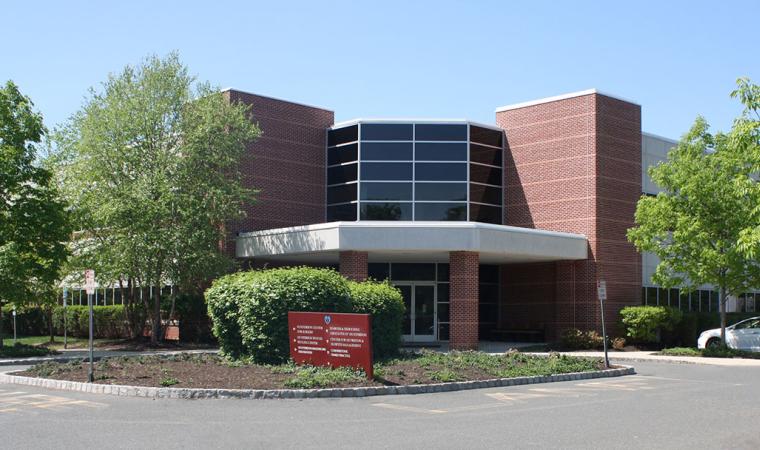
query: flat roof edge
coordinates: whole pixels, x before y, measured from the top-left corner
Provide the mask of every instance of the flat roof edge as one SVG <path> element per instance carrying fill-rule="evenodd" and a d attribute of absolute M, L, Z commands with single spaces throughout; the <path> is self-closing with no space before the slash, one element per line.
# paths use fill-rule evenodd
<path fill-rule="evenodd" d="M 269 99 L 289 103 L 309 108 L 318 109 L 334 113 L 334 110 L 329 109 L 322 107 L 300 102 L 293 101 L 276 97 L 261 94 L 243 90 L 232 87 L 228 87 L 220 90 L 220 92 L 233 91 L 239 92 L 245 94 L 252 95 Z"/>
<path fill-rule="evenodd" d="M 357 118 L 338 122 L 332 125 L 331 129 L 343 127 L 360 123 L 384 123 L 393 124 L 397 123 L 401 124 L 414 123 L 419 123 L 423 124 L 428 123 L 434 124 L 438 123 L 445 124 L 468 124 L 480 127 L 492 129 L 496 131 L 503 131 L 501 128 L 494 124 L 487 124 L 462 118 L 416 118 L 412 117 L 406 118 L 401 117 L 397 118 Z"/>
<path fill-rule="evenodd" d="M 676 144 L 680 141 L 680 140 L 667 137 L 653 133 L 642 131 L 641 133 L 642 135 L 659 139 L 670 142 Z"/>
<path fill-rule="evenodd" d="M 495 109 L 495 113 L 511 110 L 557 101 L 593 94 L 601 95 L 641 106 L 639 103 L 623 97 L 607 93 L 594 88 L 585 90 L 567 93 L 554 96 L 537 99 L 498 107 Z"/>

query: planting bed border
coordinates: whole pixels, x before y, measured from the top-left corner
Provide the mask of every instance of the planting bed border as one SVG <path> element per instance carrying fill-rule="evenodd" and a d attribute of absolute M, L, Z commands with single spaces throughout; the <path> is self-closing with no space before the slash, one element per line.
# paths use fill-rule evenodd
<path fill-rule="evenodd" d="M 613 377 L 636 374 L 632 366 L 621 366 L 617 368 L 588 372 L 581 372 L 544 376 L 531 376 L 417 385 L 359 387 L 345 388 L 299 389 L 278 389 L 274 390 L 252 389 L 221 389 L 152 387 L 88 383 L 11 375 L 6 372 L 0 374 L 0 383 L 34 386 L 52 389 L 131 397 L 189 399 L 216 399 L 229 398 L 252 399 L 291 399 L 359 397 L 387 395 L 417 394 L 512 386 Z"/>

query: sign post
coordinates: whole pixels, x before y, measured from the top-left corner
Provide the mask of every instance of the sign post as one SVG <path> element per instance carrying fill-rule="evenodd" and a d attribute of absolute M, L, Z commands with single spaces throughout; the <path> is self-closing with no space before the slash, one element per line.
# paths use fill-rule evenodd
<path fill-rule="evenodd" d="M 608 355 L 608 341 L 606 333 L 604 315 L 604 302 L 607 298 L 606 285 L 606 281 L 600 279 L 597 283 L 597 290 L 598 296 L 600 303 L 600 309 L 603 340 L 604 355 L 605 365 L 605 369 L 610 367 Z"/>
<path fill-rule="evenodd" d="M 298 364 L 308 364 L 316 366 L 345 367 L 363 368 L 368 378 L 373 380 L 373 369 L 371 323 L 371 316 L 367 314 L 357 314 L 322 312 L 288 312 L 288 321 L 291 358 Z"/>
<path fill-rule="evenodd" d="M 95 290 L 95 272 L 91 269 L 85 270 L 85 286 L 88 298 L 89 318 L 89 365 L 88 380 L 91 384 L 94 380 L 93 348 L 93 305 L 92 296 Z"/>
<path fill-rule="evenodd" d="M 65 287 L 63 290 L 63 320 L 64 342 L 64 349 L 67 349 L 67 320 L 66 316 L 67 296 L 68 291 Z"/>
<path fill-rule="evenodd" d="M 15 304 L 13 307 L 12 313 L 13 321 L 13 325 L 14 339 L 13 337 L 14 346 L 15 346 L 17 341 L 16 322 L 16 318 L 17 312 L 16 314 Z"/>

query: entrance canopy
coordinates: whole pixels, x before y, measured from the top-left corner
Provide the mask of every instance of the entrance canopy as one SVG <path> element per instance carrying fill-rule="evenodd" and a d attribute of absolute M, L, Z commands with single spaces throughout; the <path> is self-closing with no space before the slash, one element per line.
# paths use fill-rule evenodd
<path fill-rule="evenodd" d="M 258 231 L 239 234 L 236 244 L 236 257 L 241 258 L 253 258 L 289 262 L 314 263 L 338 263 L 340 251 L 366 251 L 370 262 L 411 261 L 448 262 L 450 251 L 470 251 L 479 253 L 481 264 L 493 264 L 587 259 L 587 238 L 582 235 L 474 222 L 463 222 L 359 221 L 355 222 L 336 222 Z"/>

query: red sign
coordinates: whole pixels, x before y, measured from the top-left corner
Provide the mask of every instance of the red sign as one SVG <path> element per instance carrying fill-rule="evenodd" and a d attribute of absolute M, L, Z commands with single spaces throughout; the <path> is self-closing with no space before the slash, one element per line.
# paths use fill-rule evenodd
<path fill-rule="evenodd" d="M 318 312 L 288 312 L 288 321 L 290 344 L 290 356 L 298 364 L 308 364 L 316 366 L 329 366 L 334 367 L 345 366 L 364 369 L 369 379 L 373 379 L 373 369 L 371 327 L 371 316 L 367 314 L 357 314 Z"/>

